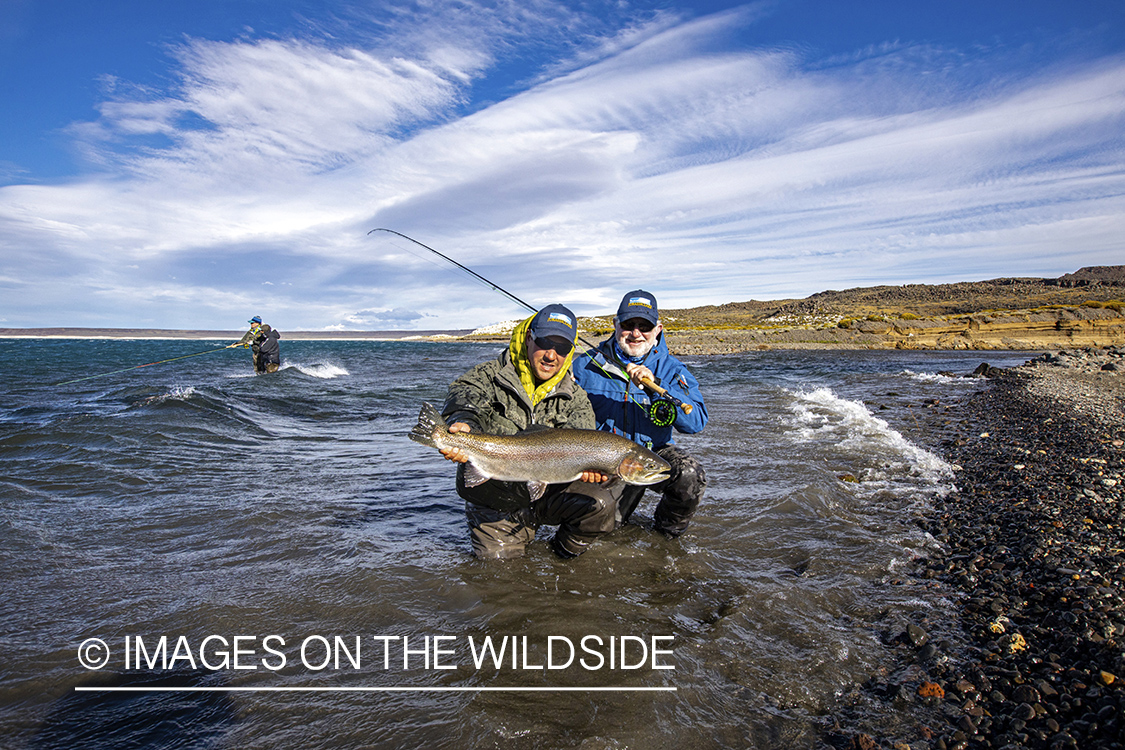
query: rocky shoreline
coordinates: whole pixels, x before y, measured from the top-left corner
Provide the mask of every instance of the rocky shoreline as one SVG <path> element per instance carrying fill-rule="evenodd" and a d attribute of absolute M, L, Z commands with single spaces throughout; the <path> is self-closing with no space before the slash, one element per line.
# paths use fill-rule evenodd
<path fill-rule="evenodd" d="M 930 318 L 911 316 L 905 318 L 884 314 L 855 318 L 834 317 L 826 320 L 815 317 L 783 316 L 770 326 L 689 328 L 677 322 L 665 328 L 669 348 L 675 355 L 713 355 L 772 349 L 903 349 L 926 350 L 1006 350 L 1025 351 L 1125 345 L 1125 315 L 1117 307 L 1099 307 L 1091 305 L 1084 306 L 981 312 Z"/>
<path fill-rule="evenodd" d="M 939 623 L 913 622 L 886 637 L 902 663 L 899 670 L 874 677 L 851 702 L 873 701 L 909 717 L 898 736 L 877 738 L 857 728 L 849 732 L 848 708 L 843 709 L 827 742 L 833 747 L 949 750 L 979 748 L 1068 748 L 1119 750 L 1125 743 L 1125 348 L 1045 354 L 1020 367 L 990 372 L 990 385 L 961 404 L 962 418 L 938 449 L 957 467 L 956 492 L 935 503 L 933 515 L 922 523 L 948 550 L 943 557 L 922 562 L 913 584 L 940 588 L 956 609 L 958 623 L 947 633 Z"/>

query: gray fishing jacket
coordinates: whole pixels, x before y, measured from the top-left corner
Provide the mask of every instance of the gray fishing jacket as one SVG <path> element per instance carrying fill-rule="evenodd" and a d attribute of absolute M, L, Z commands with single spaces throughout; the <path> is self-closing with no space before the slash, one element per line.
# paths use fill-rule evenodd
<path fill-rule="evenodd" d="M 578 387 L 569 371 L 555 388 L 534 407 L 530 397 L 524 389 L 512 364 L 509 351 L 505 350 L 499 357 L 474 367 L 451 384 L 442 411 L 447 424 L 462 422 L 469 424 L 473 431 L 496 435 L 513 435 L 535 424 L 561 428 L 596 429 L 596 422 L 593 409 L 586 392 Z"/>
<path fill-rule="evenodd" d="M 465 422 L 475 432 L 498 435 L 513 435 L 535 424 L 557 428 L 595 429 L 596 423 L 594 411 L 587 395 L 575 382 L 569 371 L 553 390 L 534 406 L 519 380 L 509 352 L 505 350 L 498 358 L 474 367 L 451 384 L 442 411 L 446 423 Z M 458 466 L 457 479 L 458 494 L 470 503 L 502 511 L 510 511 L 531 506 L 531 501 L 525 483 L 490 480 L 476 487 L 467 487 L 464 482 L 464 464 Z M 544 501 L 564 490 L 567 485 L 549 485 Z"/>

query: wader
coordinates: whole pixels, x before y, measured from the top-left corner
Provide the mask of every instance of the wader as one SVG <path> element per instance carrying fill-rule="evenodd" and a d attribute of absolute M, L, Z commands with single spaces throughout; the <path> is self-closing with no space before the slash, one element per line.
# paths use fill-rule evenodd
<path fill-rule="evenodd" d="M 624 485 L 624 489 L 619 491 L 617 503 L 616 521 L 617 527 L 626 524 L 642 498 L 647 488 L 663 494 L 654 513 L 654 528 L 670 537 L 677 537 L 686 530 L 697 508 L 706 488 L 706 477 L 701 464 L 684 450 L 675 445 L 669 445 L 654 451 L 672 465 L 669 479 L 651 486 Z"/>
<path fill-rule="evenodd" d="M 558 529 L 551 543 L 553 551 L 563 558 L 573 558 L 583 553 L 593 541 L 614 529 L 616 521 L 614 496 L 599 485 L 578 481 L 567 484 L 549 485 L 542 498 L 532 503 L 524 483 L 490 480 L 476 487 L 467 487 L 463 481 L 464 465 L 457 471 L 457 491 L 466 501 L 466 513 L 474 557 L 491 559 L 503 559 L 523 556 L 541 525 L 557 525 Z"/>

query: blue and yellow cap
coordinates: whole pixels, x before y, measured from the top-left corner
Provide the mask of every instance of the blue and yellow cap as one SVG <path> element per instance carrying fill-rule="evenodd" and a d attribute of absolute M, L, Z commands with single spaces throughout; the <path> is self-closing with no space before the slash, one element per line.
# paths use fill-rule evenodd
<path fill-rule="evenodd" d="M 577 319 L 569 309 L 559 304 L 552 304 L 541 309 L 533 319 L 529 330 L 534 338 L 545 338 L 551 336 L 556 336 L 564 338 L 572 344 L 575 342 L 577 330 Z"/>
<path fill-rule="evenodd" d="M 641 318 L 655 325 L 659 322 L 658 308 L 655 296 L 643 290 L 634 290 L 624 295 L 617 312 L 617 318 L 620 323 L 635 318 Z"/>

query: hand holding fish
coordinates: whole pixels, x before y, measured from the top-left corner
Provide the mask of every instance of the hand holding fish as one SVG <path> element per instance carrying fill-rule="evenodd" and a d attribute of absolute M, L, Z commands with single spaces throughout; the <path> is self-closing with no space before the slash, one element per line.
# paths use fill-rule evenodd
<path fill-rule="evenodd" d="M 440 452 L 447 460 L 459 463 L 467 463 L 469 459 L 468 455 L 460 448 L 456 446 L 438 448 Z M 452 434 L 462 432 L 467 433 L 471 432 L 471 426 L 462 422 L 456 422 L 448 426 L 448 432 Z"/>

